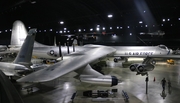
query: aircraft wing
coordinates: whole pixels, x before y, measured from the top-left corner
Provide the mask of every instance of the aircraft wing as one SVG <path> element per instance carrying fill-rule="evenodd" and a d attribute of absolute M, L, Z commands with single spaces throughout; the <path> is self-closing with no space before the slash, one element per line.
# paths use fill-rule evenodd
<path fill-rule="evenodd" d="M 117 50 L 111 47 L 103 46 L 98 46 L 100 47 L 93 48 L 89 50 L 84 52 L 85 53 L 81 55 L 71 56 L 71 58 L 61 61 L 50 66 L 46 68 L 30 74 L 17 80 L 19 82 L 30 82 L 34 83 L 50 81 L 62 76 L 66 74 L 81 68 L 85 67 L 90 63 L 95 62 L 95 61 L 112 54 Z"/>

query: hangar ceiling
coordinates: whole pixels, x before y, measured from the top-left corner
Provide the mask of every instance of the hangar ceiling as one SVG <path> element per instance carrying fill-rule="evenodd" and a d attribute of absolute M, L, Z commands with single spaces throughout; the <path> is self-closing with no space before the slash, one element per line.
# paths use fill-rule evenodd
<path fill-rule="evenodd" d="M 24 22 L 28 25 L 44 25 L 58 27 L 58 22 L 63 21 L 64 21 L 64 25 L 71 28 L 86 27 L 92 27 L 95 25 L 111 26 L 115 25 L 128 24 L 126 25 L 136 24 L 141 20 L 143 20 L 149 17 L 144 17 L 143 15 L 148 16 L 151 15 L 153 17 L 149 19 L 154 19 L 153 23 L 154 22 L 160 23 L 161 22 L 163 18 L 178 18 L 180 15 L 180 1 L 178 0 L 123 0 L 1 0 L 0 3 L 0 15 L 1 25 L 12 25 L 12 21 L 13 22 L 18 19 L 23 21 Z M 108 18 L 107 15 L 112 13 L 113 17 L 114 18 Z M 147 12 L 145 13 L 143 14 L 143 12 Z"/>
<path fill-rule="evenodd" d="M 12 23 L 16 20 L 20 20 L 25 23 L 26 27 L 35 27 L 41 30 L 51 31 L 55 31 L 59 33 L 70 33 L 74 34 L 76 33 L 91 32 L 95 32 L 100 31 L 100 33 L 106 32 L 107 33 L 114 33 L 121 36 L 128 35 L 136 35 L 141 36 L 139 32 L 155 32 L 160 30 L 166 33 L 163 39 L 169 38 L 169 37 L 177 39 L 176 41 L 179 41 L 180 37 L 178 34 L 180 33 L 179 27 L 180 27 L 180 0 L 0 0 L 0 31 L 7 31 L 12 27 Z M 142 37 L 136 37 L 140 42 Z M 65 24 L 59 24 L 62 20 Z M 113 15 L 110 19 L 108 15 Z M 63 32 L 67 30 L 71 32 Z M 148 38 L 149 41 L 153 39 Z M 155 40 L 158 41 L 158 39 Z"/>

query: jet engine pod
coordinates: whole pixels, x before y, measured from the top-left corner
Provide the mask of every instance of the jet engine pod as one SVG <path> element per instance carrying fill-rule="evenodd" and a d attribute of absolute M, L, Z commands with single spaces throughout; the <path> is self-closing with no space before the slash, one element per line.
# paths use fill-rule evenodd
<path fill-rule="evenodd" d="M 149 62 L 153 65 L 155 65 L 156 64 L 156 60 L 153 59 Z"/>
<path fill-rule="evenodd" d="M 154 65 L 150 64 L 142 64 L 138 66 L 137 69 L 139 73 L 150 71 L 151 71 L 156 67 Z"/>
<path fill-rule="evenodd" d="M 139 64 L 131 64 L 130 67 L 129 67 L 132 72 L 138 71 L 136 69 Z"/>
<path fill-rule="evenodd" d="M 118 80 L 117 77 L 108 75 L 97 76 L 91 75 L 81 75 L 80 77 L 80 81 L 85 83 L 94 84 L 92 85 L 106 86 L 114 86 L 118 84 Z"/>

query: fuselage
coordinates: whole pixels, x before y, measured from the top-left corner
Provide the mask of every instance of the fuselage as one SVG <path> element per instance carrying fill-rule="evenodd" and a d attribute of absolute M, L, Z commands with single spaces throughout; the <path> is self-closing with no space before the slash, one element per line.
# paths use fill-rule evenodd
<path fill-rule="evenodd" d="M 143 57 L 149 55 L 168 55 L 172 54 L 172 50 L 163 45 L 159 45 L 157 46 L 110 46 L 113 47 L 115 50 L 116 48 L 116 51 L 114 55 L 115 56 L 136 56 L 141 57 L 141 56 Z M 36 56 L 38 58 L 44 58 L 55 59 L 59 58 L 59 47 L 53 46 L 45 46 L 43 47 L 34 47 L 33 52 L 33 56 Z M 82 54 L 84 51 L 89 50 L 93 47 L 99 47 L 102 45 L 87 45 L 83 46 L 75 46 L 75 50 L 73 52 L 73 46 L 69 46 L 69 50 L 68 50 L 67 46 L 63 46 L 61 47 L 61 51 L 63 56 L 70 54 L 79 54 L 77 53 Z M 69 53 L 67 52 L 69 51 Z"/>
<path fill-rule="evenodd" d="M 116 49 L 116 53 L 115 51 L 114 56 L 133 56 L 144 57 L 148 55 L 171 55 L 172 53 L 172 49 L 167 48 L 165 45 L 160 45 L 156 46 L 109 46 Z M 40 45 L 42 46 L 37 46 L 33 48 L 33 57 L 36 58 L 55 59 L 56 59 L 60 57 L 59 52 L 59 48 L 58 46 L 54 46 Z M 93 47 L 99 47 L 102 45 L 87 45 L 83 46 L 75 46 L 73 50 L 73 46 L 69 46 L 69 50 L 67 46 L 61 46 L 62 57 L 70 54 L 74 54 L 79 55 L 77 54 L 82 54 L 84 51 L 89 50 Z"/>
<path fill-rule="evenodd" d="M 156 46 L 111 46 L 117 50 L 114 55 L 117 56 L 122 56 L 120 55 L 129 56 L 140 56 L 155 55 L 168 55 L 172 54 L 172 50 L 163 45 L 160 45 Z"/>

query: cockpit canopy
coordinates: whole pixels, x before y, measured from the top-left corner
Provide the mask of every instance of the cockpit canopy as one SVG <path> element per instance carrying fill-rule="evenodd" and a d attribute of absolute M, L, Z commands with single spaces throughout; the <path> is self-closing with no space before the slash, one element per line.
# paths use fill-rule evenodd
<path fill-rule="evenodd" d="M 166 47 L 168 46 L 162 45 L 158 45 L 158 47 L 165 50 L 170 50 Z"/>

